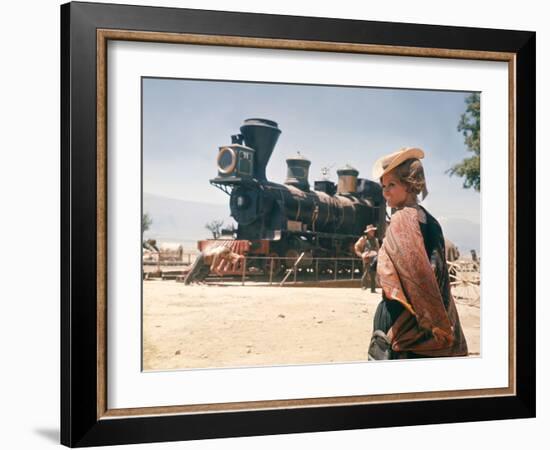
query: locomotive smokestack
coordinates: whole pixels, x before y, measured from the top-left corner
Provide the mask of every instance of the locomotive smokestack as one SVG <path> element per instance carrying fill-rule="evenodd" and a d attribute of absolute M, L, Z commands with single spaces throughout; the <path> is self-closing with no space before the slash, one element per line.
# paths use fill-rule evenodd
<path fill-rule="evenodd" d="M 347 165 L 337 171 L 338 177 L 338 183 L 337 194 L 354 194 L 357 190 L 357 178 L 359 173 L 356 169 L 349 165 Z"/>
<path fill-rule="evenodd" d="M 265 169 L 281 132 L 276 122 L 270 120 L 257 118 L 246 119 L 244 123 L 240 128 L 241 133 L 247 146 L 255 150 L 255 162 L 253 171 L 254 177 L 259 181 L 266 181 Z"/>
<path fill-rule="evenodd" d="M 309 191 L 310 187 L 308 180 L 309 169 L 311 162 L 299 153 L 295 156 L 287 159 L 287 177 L 285 181 L 285 184 L 294 186 L 304 191 Z"/>

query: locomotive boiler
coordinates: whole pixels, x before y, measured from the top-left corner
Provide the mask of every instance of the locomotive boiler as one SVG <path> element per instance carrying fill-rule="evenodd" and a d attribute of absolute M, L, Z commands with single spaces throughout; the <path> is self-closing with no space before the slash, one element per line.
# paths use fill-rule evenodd
<path fill-rule="evenodd" d="M 218 175 L 209 182 L 229 194 L 231 215 L 238 224 L 235 237 L 236 241 L 250 241 L 249 255 L 293 257 L 305 252 L 306 260 L 315 257 L 353 257 L 353 245 L 368 224 L 376 224 L 381 238 L 385 229 L 385 213 L 386 207 L 379 184 L 359 177 L 356 169 L 347 165 L 338 170 L 338 183 L 326 179 L 315 181 L 312 190 L 308 178 L 311 161 L 299 154 L 287 159 L 287 177 L 282 185 L 266 179 L 266 168 L 281 132 L 276 122 L 265 119 L 254 118 L 245 120 L 238 134 L 231 136 L 231 144 L 219 147 L 217 158 Z"/>

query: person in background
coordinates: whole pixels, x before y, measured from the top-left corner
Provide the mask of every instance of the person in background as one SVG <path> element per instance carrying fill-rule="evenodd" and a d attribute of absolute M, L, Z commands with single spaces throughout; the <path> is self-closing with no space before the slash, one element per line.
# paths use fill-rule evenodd
<path fill-rule="evenodd" d="M 357 241 L 354 246 L 355 254 L 362 259 L 363 267 L 363 274 L 361 280 L 361 287 L 364 291 L 367 287 L 367 280 L 370 280 L 370 288 L 372 293 L 375 293 L 376 283 L 376 266 L 377 256 L 379 249 L 379 244 L 376 235 L 377 228 L 371 224 L 366 227 L 363 234 Z"/>

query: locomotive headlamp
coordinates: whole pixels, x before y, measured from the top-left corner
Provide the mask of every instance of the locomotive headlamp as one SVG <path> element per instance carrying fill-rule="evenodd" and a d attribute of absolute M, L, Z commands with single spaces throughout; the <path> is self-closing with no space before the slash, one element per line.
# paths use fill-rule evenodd
<path fill-rule="evenodd" d="M 233 148 L 229 147 L 222 147 L 219 152 L 217 158 L 217 163 L 218 169 L 221 173 L 228 174 L 232 173 L 236 167 L 237 161 L 237 157 L 235 152 Z"/>
<path fill-rule="evenodd" d="M 234 143 L 230 145 L 219 147 L 217 159 L 218 176 L 219 180 L 225 180 L 225 184 L 231 181 L 236 181 L 251 180 L 253 175 L 254 161 L 254 149 L 245 146 L 237 143 Z"/>

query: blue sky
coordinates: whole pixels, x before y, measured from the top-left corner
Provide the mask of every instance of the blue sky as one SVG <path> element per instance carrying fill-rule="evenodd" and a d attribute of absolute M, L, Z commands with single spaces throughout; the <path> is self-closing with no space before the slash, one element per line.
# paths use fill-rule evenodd
<path fill-rule="evenodd" d="M 310 183 L 321 178 L 320 171 L 323 166 L 331 166 L 331 178 L 336 181 L 336 170 L 346 164 L 354 165 L 360 177 L 371 178 L 372 165 L 379 157 L 405 146 L 417 146 L 423 148 L 427 156 L 423 161 L 427 178 L 429 194 L 423 204 L 445 226 L 446 221 L 466 220 L 477 225 L 480 220 L 480 193 L 462 188 L 462 179 L 446 175 L 444 171 L 470 154 L 465 147 L 462 135 L 456 129 L 460 116 L 465 110 L 464 100 L 469 93 L 459 92 L 257 83 L 144 78 L 143 84 L 143 192 L 184 200 L 228 205 L 228 197 L 207 182 L 217 174 L 215 160 L 219 146 L 229 144 L 231 134 L 237 134 L 245 118 L 260 117 L 276 121 L 282 132 L 266 171 L 269 180 L 283 183 L 286 173 L 285 159 L 298 151 L 311 160 Z"/>

